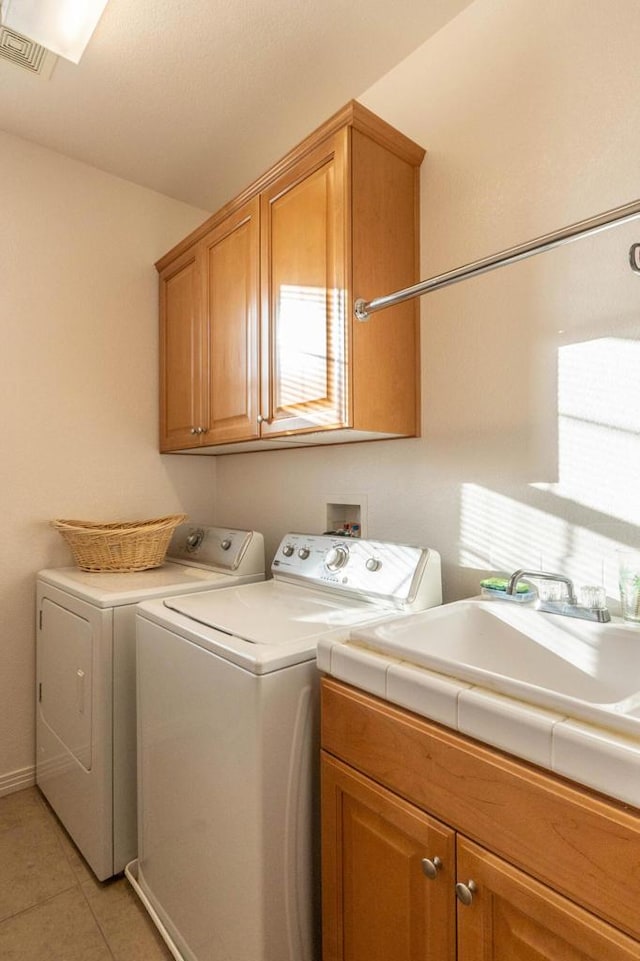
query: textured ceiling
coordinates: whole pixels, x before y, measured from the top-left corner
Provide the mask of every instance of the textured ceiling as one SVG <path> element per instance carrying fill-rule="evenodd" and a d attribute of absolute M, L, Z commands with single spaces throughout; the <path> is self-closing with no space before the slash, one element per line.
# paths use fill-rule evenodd
<path fill-rule="evenodd" d="M 213 211 L 350 99 L 355 98 L 469 4 L 471 0 L 326 0 L 315 5 L 303 0 L 191 0 L 181 4 L 166 0 L 111 0 L 79 65 L 58 59 L 51 80 L 33 76 L 21 68 L 0 60 L 0 128 L 172 197 Z"/>

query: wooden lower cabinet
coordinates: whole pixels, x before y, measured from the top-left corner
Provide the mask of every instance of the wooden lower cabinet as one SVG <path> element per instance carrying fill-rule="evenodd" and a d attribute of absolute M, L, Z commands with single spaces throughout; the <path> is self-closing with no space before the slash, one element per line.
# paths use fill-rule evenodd
<path fill-rule="evenodd" d="M 462 961 L 636 961 L 640 956 L 640 944 L 509 864 L 465 838 L 457 838 L 457 878 L 465 885 L 471 879 L 475 888 L 470 905 L 457 904 L 458 958 Z"/>
<path fill-rule="evenodd" d="M 639 818 L 620 805 L 611 805 L 529 767 L 334 681 L 323 680 L 322 743 L 322 823 L 323 961 L 640 961 L 640 917 L 627 909 L 624 899 L 633 904 L 640 885 Z M 522 822 L 521 839 L 512 845 L 517 866 L 491 850 L 510 846 L 497 821 L 492 829 L 485 828 L 484 805 L 499 807 L 493 776 L 501 770 L 531 780 L 531 798 L 527 787 L 519 792 Z M 547 855 L 530 843 L 536 832 L 534 818 L 548 830 L 548 845 L 558 862 L 558 887 L 572 892 L 571 898 L 534 875 L 545 876 Z M 539 799 L 542 784 L 552 798 L 554 791 L 565 794 L 563 816 L 546 815 Z M 443 789 L 429 778 L 440 772 L 444 781 L 453 776 L 457 793 L 449 793 L 450 826 L 441 803 Z M 439 817 L 414 802 L 432 793 Z M 588 850 L 563 845 L 577 831 Z M 628 923 L 626 932 L 604 919 L 617 914 Z M 406 767 L 412 757 L 425 765 L 425 778 L 421 781 L 419 769 Z M 388 788 L 403 781 L 411 800 Z M 571 869 L 572 859 L 584 866 L 584 878 Z M 600 848 L 602 840 L 611 853 L 607 863 Z M 602 889 L 600 900 L 592 894 L 599 878 Z M 618 889 L 617 906 L 612 904 L 612 889 Z M 600 829 L 593 815 L 601 810 Z M 473 777 L 459 776 L 464 769 Z"/>
<path fill-rule="evenodd" d="M 455 954 L 455 903 L 451 897 L 455 844 L 453 831 L 379 786 L 326 755 L 322 760 L 323 821 L 323 916 L 324 961 L 453 961 Z M 432 879 L 426 875 L 423 864 L 425 858 L 434 866 Z"/>

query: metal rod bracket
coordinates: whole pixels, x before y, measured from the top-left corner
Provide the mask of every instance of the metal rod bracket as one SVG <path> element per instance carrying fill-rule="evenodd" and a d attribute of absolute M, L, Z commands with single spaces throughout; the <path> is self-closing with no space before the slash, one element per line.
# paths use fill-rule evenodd
<path fill-rule="evenodd" d="M 354 308 L 354 312 L 355 316 L 358 321 L 363 322 L 368 321 L 370 316 L 366 309 L 366 302 L 364 298 L 359 298 L 355 300 Z"/>

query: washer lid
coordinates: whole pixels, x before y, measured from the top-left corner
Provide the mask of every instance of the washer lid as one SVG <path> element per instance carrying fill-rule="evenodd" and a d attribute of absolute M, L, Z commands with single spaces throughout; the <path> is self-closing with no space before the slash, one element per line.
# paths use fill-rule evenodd
<path fill-rule="evenodd" d="M 282 646 L 336 631 L 344 631 L 345 635 L 354 627 L 387 616 L 392 610 L 357 599 L 323 593 L 271 580 L 229 589 L 222 592 L 204 592 L 197 595 L 167 598 L 163 603 L 164 607 L 202 625 L 234 636 L 255 645 Z"/>

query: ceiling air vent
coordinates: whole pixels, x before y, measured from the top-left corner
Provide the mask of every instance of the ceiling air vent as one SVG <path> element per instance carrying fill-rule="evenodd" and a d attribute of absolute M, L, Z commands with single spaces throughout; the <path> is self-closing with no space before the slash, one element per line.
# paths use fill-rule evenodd
<path fill-rule="evenodd" d="M 25 69 L 31 73 L 47 78 L 51 76 L 57 57 L 44 47 L 36 43 L 32 40 L 0 24 L 0 60 L 8 61 Z"/>

